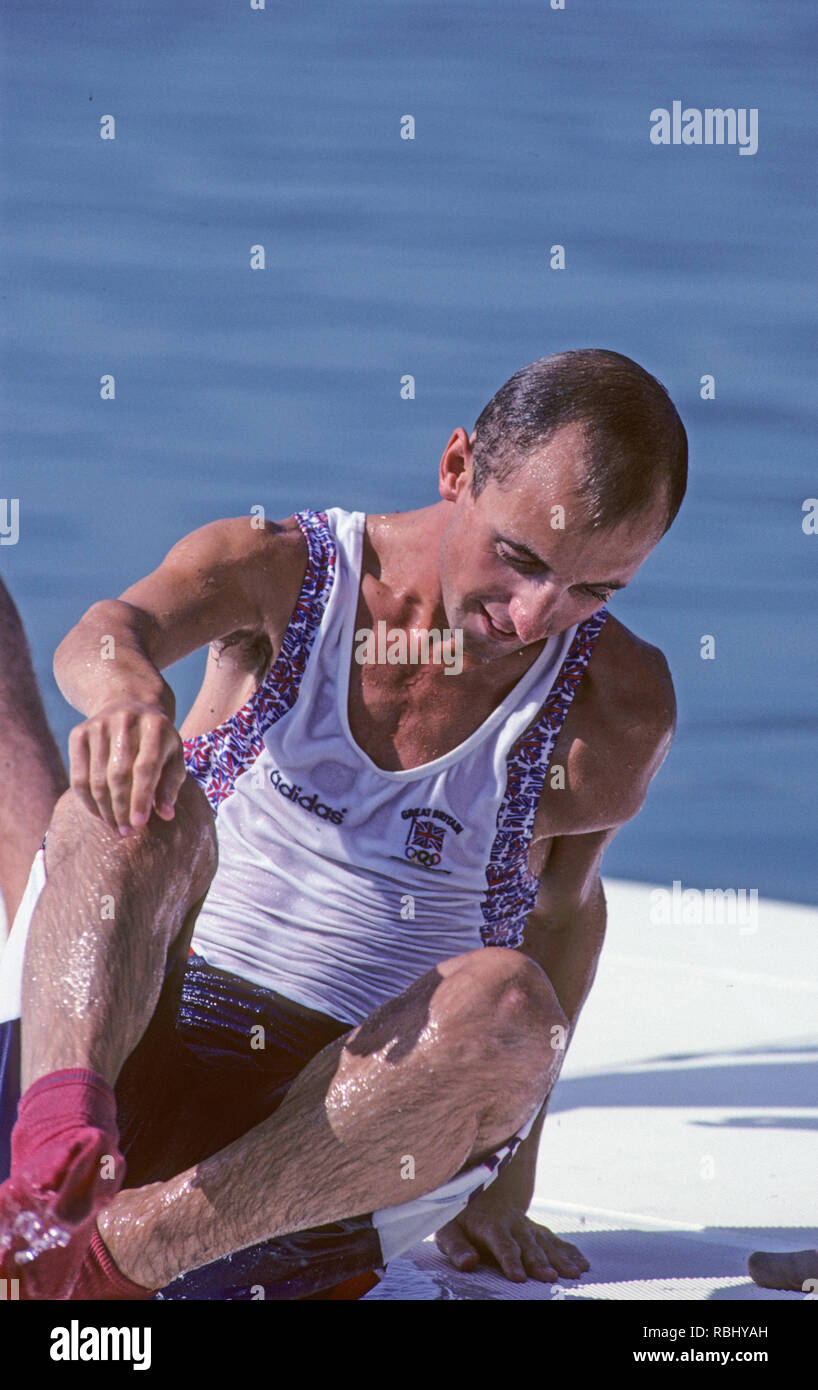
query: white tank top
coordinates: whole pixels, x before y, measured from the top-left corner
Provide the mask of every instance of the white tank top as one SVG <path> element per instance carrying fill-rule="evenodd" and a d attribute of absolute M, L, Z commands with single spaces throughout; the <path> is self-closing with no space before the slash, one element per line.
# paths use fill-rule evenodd
<path fill-rule="evenodd" d="M 360 583 L 365 514 L 335 508 L 296 514 L 310 552 L 306 575 L 277 660 L 245 706 L 214 731 L 185 740 L 186 767 L 203 787 L 216 814 L 220 862 L 192 937 L 192 948 L 209 962 L 339 1020 L 357 1023 L 443 959 L 485 945 L 517 946 L 539 885 L 526 866 L 533 822 L 554 742 L 606 615 L 605 609 L 551 640 L 506 698 L 468 739 L 443 756 L 409 771 L 384 771 L 354 742 L 348 721 L 348 693 Z"/>

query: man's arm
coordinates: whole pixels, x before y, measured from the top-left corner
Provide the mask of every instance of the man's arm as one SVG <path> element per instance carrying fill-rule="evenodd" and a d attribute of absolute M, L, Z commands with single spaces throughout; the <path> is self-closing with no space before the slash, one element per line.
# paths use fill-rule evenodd
<path fill-rule="evenodd" d="M 603 853 L 623 824 L 640 812 L 651 780 L 668 754 L 675 726 L 676 706 L 669 672 L 662 653 L 640 642 L 615 621 L 584 699 L 576 698 L 554 751 L 553 765 L 562 764 L 567 772 L 560 789 L 546 788 L 539 806 L 530 857 L 539 863 L 540 891 L 520 948 L 543 968 L 570 1023 L 566 1051 L 594 978 L 604 938 L 607 913 L 599 874 Z M 499 1177 L 461 1215 L 437 1233 L 437 1244 L 461 1270 L 475 1269 L 482 1254 L 492 1257 L 509 1279 L 520 1283 L 530 1276 L 548 1282 L 560 1276 L 576 1277 L 590 1266 L 578 1250 L 524 1215 L 534 1193 L 538 1146 L 548 1104 L 547 1095 L 533 1129 Z M 536 836 L 537 826 L 569 827 L 572 833 Z"/>
<path fill-rule="evenodd" d="M 95 603 L 58 646 L 54 660 L 54 673 L 63 695 L 88 718 L 70 732 L 71 784 L 90 811 L 124 834 L 146 823 L 154 806 L 161 817 L 170 820 L 185 773 L 181 738 L 175 727 L 175 696 L 160 672 L 211 641 L 262 638 L 279 642 L 303 581 L 307 551 L 295 520 L 256 528 L 244 517 L 212 522 L 178 541 L 157 569 L 116 598 Z"/>
<path fill-rule="evenodd" d="M 549 979 L 570 1022 L 566 1050 L 595 976 L 605 934 L 606 910 L 600 875 L 602 857 L 621 827 L 641 811 L 651 782 L 668 754 L 676 724 L 676 703 L 671 677 L 663 653 L 636 638 L 618 622 L 609 618 L 610 630 L 586 694 L 570 712 L 554 753 L 553 765 L 565 760 L 565 785 L 545 788 L 538 811 L 531 853 L 539 865 L 540 888 L 520 949 L 538 963 Z M 533 1130 L 495 1185 L 529 1206 L 534 1189 L 537 1149 L 548 1102 L 547 1096 Z M 573 833 L 537 837 L 537 827 L 568 826 Z"/>
<path fill-rule="evenodd" d="M 548 977 L 570 1025 L 564 1048 L 570 1043 L 579 1014 L 592 985 L 604 939 L 606 920 L 605 900 L 599 876 L 600 860 L 617 827 L 593 834 L 561 837 L 552 841 L 535 908 L 529 916 L 520 950 L 537 962 Z M 472 1201 L 464 1213 L 437 1233 L 437 1245 L 462 1270 L 476 1269 L 482 1255 L 491 1255 L 508 1279 L 520 1283 L 530 1276 L 548 1283 L 561 1276 L 577 1277 L 590 1267 L 578 1249 L 532 1221 L 525 1215 L 534 1193 L 539 1142 L 550 1096 L 549 1092 L 531 1132 L 502 1172 L 482 1195 Z"/>
<path fill-rule="evenodd" d="M 589 835 L 560 837 L 552 842 L 535 909 L 529 916 L 520 950 L 534 960 L 548 977 L 569 1023 L 563 1060 L 594 979 L 605 936 L 606 905 L 599 873 L 602 855 L 620 827 L 615 827 Z M 517 1151 L 514 1158 L 492 1186 L 526 1210 L 533 1196 L 539 1141 L 550 1095 L 545 1100 L 533 1130 Z"/>

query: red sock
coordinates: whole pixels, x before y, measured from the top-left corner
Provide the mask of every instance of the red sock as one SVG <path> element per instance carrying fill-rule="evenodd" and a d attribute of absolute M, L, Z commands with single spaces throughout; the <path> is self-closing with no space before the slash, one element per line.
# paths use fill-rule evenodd
<path fill-rule="evenodd" d="M 114 1093 L 106 1080 L 91 1070 L 78 1068 L 54 1072 L 37 1080 L 21 1098 L 11 1141 L 11 1174 L 0 1188 L 0 1276 L 19 1279 L 21 1298 L 67 1298 L 93 1233 L 95 1214 L 112 1200 L 124 1180 L 125 1162 L 120 1152 Z"/>
<path fill-rule="evenodd" d="M 95 1227 L 95 1229 L 78 1277 L 70 1296 L 72 1300 L 144 1300 L 152 1297 L 156 1291 L 134 1283 L 120 1272 Z"/>

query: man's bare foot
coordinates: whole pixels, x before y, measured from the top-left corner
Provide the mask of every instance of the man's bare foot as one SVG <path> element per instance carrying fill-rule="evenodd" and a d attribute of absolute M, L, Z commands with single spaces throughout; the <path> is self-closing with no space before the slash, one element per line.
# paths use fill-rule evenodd
<path fill-rule="evenodd" d="M 818 1292 L 818 1249 L 781 1253 L 775 1252 L 755 1252 L 748 1258 L 748 1270 L 752 1279 L 761 1287 L 802 1292 Z M 809 1281 L 816 1281 L 810 1287 Z"/>

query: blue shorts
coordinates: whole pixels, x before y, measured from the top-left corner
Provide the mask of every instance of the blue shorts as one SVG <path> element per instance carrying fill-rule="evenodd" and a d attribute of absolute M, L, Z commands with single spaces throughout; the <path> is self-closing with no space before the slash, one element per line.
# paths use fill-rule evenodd
<path fill-rule="evenodd" d="M 290 1001 L 237 975 L 213 967 L 196 954 L 170 957 L 163 990 L 148 1028 L 124 1066 L 115 1086 L 122 1151 L 127 1161 L 126 1188 L 168 1179 L 220 1150 L 275 1112 L 301 1069 L 329 1043 L 351 1031 L 351 1025 L 302 1014 Z M 164 1299 L 297 1299 L 330 1287 L 356 1275 L 384 1268 L 388 1262 L 453 1219 L 501 1171 L 533 1124 L 536 1111 L 525 1126 L 485 1161 L 463 1169 L 440 1188 L 397 1206 L 263 1242 L 183 1276 L 155 1296 Z M 8 1175 L 10 1134 L 19 1097 L 19 1018 L 0 1023 L 0 1181 Z M 21 912 L 30 916 L 37 893 L 28 891 L 14 924 L 17 957 L 20 952 Z M 39 882 L 44 882 L 44 853 L 40 851 Z"/>

